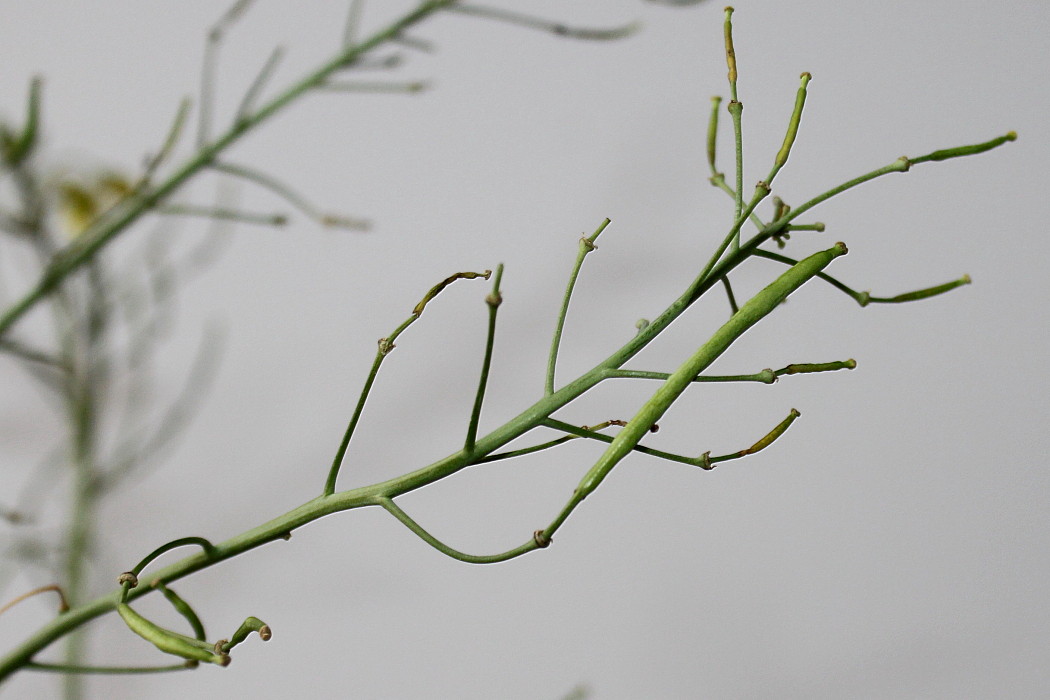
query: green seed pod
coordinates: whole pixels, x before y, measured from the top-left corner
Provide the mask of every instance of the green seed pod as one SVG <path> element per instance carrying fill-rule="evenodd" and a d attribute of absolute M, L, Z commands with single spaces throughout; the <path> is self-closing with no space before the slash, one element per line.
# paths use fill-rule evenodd
<path fill-rule="evenodd" d="M 155 646 L 163 652 L 190 660 L 217 664 L 224 667 L 230 663 L 230 657 L 225 654 L 219 654 L 208 648 L 200 646 L 191 638 L 172 632 L 157 625 L 136 612 L 125 603 L 120 603 L 117 607 L 118 613 L 132 631 Z"/>
<path fill-rule="evenodd" d="M 254 617 L 248 617 L 237 630 L 228 642 L 219 646 L 223 652 L 228 652 L 234 647 L 242 642 L 253 632 L 257 632 L 262 641 L 268 641 L 272 636 L 272 631 L 268 625 L 258 618 Z"/>

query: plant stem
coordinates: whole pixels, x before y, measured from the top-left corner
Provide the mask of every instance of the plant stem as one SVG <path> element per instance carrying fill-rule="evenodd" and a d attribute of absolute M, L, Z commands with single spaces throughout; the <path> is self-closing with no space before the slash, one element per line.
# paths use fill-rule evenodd
<path fill-rule="evenodd" d="M 489 310 L 489 316 L 484 357 L 475 399 L 468 425 L 467 433 L 463 449 L 465 453 L 470 454 L 474 452 L 478 428 L 493 354 L 496 323 L 498 308 L 502 302 L 500 287 L 504 264 L 500 263 L 495 272 L 492 291 L 486 299 Z"/>
<path fill-rule="evenodd" d="M 591 236 L 580 237 L 578 254 L 572 269 L 557 319 L 548 360 L 545 388 L 545 393 L 549 395 L 553 394 L 557 361 L 565 321 L 574 288 L 586 255 L 597 248 L 595 244 L 596 240 L 609 224 L 610 220 L 606 218 L 599 226 Z"/>

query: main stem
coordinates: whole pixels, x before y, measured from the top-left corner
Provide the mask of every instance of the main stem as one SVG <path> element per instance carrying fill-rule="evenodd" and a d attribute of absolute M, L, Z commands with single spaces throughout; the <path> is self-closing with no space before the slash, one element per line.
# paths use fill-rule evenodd
<path fill-rule="evenodd" d="M 382 498 L 390 499 L 430 484 L 469 466 L 535 427 L 562 407 L 611 376 L 611 371 L 624 363 L 648 342 L 637 337 L 596 367 L 552 394 L 544 397 L 507 423 L 477 441 L 471 454 L 459 451 L 423 468 L 381 483 L 315 498 L 276 518 L 217 545 L 211 555 L 196 553 L 149 575 L 148 580 L 167 584 L 267 543 L 288 538 L 295 529 L 325 516 L 350 509 L 381 504 Z M 40 650 L 89 621 L 114 609 L 121 591 L 117 590 L 63 613 L 42 627 L 7 656 L 0 660 L 0 682 L 30 661 Z M 696 283 L 657 320 L 664 328 L 724 274 L 744 260 L 752 248 L 767 237 L 760 234 L 729 256 L 703 280 Z M 130 591 L 130 600 L 153 590 L 146 585 Z"/>

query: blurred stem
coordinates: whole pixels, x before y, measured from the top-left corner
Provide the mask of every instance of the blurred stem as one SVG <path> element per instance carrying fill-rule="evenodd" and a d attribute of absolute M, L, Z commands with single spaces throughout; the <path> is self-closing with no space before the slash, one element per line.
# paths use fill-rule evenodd
<path fill-rule="evenodd" d="M 331 76 L 374 48 L 396 39 L 407 29 L 433 14 L 454 4 L 456 0 L 429 0 L 360 43 L 347 47 L 323 65 L 305 76 L 249 114 L 245 115 L 214 140 L 203 144 L 197 153 L 151 191 L 130 197 L 109 216 L 105 216 L 52 259 L 45 272 L 34 287 L 0 315 L 0 337 L 35 305 L 57 289 L 61 281 L 88 262 L 95 254 L 142 216 L 164 200 L 200 171 L 212 163 L 241 137 L 312 89 L 322 84 Z"/>
<path fill-rule="evenodd" d="M 74 606 L 80 604 L 86 596 L 87 581 L 86 562 L 94 540 L 93 525 L 96 505 L 93 492 L 95 425 L 95 399 L 91 371 L 91 348 L 83 326 L 77 323 L 76 311 L 67 289 L 59 292 L 59 303 L 55 303 L 56 321 L 65 329 L 62 334 L 63 354 L 67 364 L 72 370 L 66 377 L 65 389 L 68 420 L 70 428 L 70 488 L 67 523 L 64 533 L 63 581 L 68 600 Z M 85 630 L 78 630 L 67 637 L 64 660 L 67 666 L 83 666 L 86 645 Z M 63 676 L 63 695 L 66 700 L 74 700 L 83 696 L 83 679 L 75 673 Z"/>

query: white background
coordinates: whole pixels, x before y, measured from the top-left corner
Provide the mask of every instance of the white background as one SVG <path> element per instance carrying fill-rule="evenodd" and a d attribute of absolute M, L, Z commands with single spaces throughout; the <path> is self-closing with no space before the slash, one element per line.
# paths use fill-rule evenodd
<path fill-rule="evenodd" d="M 888 296 L 971 274 L 975 284 L 923 303 L 862 308 L 826 285 L 811 283 L 734 347 L 711 371 L 739 374 L 787 364 L 857 358 L 856 371 L 787 378 L 776 385 L 698 385 L 678 403 L 649 444 L 673 451 L 726 453 L 748 446 L 795 407 L 803 416 L 768 452 L 706 472 L 637 456 L 624 461 L 562 528 L 552 548 L 485 568 L 447 560 L 378 509 L 340 514 L 178 584 L 217 637 L 251 614 L 275 629 L 271 643 L 246 642 L 230 667 L 163 676 L 89 680 L 89 697 L 558 698 L 583 685 L 593 698 L 1036 697 L 1050 691 L 1047 379 L 1046 182 L 1050 6 L 1043 2 L 741 0 L 735 16 L 748 186 L 765 175 L 779 147 L 802 70 L 814 74 L 799 139 L 774 191 L 791 204 L 895 159 L 1018 131 L 1019 141 L 979 157 L 927 165 L 871 183 L 812 212 L 828 232 L 796 235 L 787 253 L 799 256 L 842 239 L 852 251 L 832 272 L 857 288 Z M 156 544 L 193 533 L 221 541 L 317 495 L 376 348 L 430 286 L 454 271 L 506 266 L 494 368 L 481 430 L 492 429 L 538 399 L 555 315 L 580 234 L 613 219 L 584 269 L 568 322 L 559 380 L 584 371 L 630 337 L 637 319 L 655 315 L 687 284 L 727 229 L 733 204 L 708 184 L 704 145 L 710 95 L 726 93 L 721 4 L 676 8 L 621 1 L 527 3 L 535 14 L 600 27 L 642 18 L 640 35 L 604 45 L 568 40 L 470 17 L 441 16 L 412 33 L 437 47 L 433 55 L 399 48 L 408 60 L 397 76 L 434 82 L 421 96 L 315 94 L 282 113 L 236 146 L 231 157 L 279 176 L 323 206 L 374 220 L 369 234 L 325 230 L 301 216 L 285 231 L 239 226 L 222 258 L 182 290 L 178 325 L 160 359 L 159 398 L 176 395 L 206 323 L 227 328 L 223 371 L 178 449 L 148 478 L 129 483 L 102 510 L 104 540 L 93 558 L 97 594 Z M 29 78 L 44 75 L 45 161 L 135 168 L 163 135 L 180 97 L 195 92 L 205 34 L 225 6 L 210 2 L 25 3 L 1 0 L 0 106 L 6 119 L 19 121 Z M 386 479 L 445 456 L 460 446 L 483 347 L 488 284 L 460 281 L 432 304 L 384 365 L 339 483 L 343 488 Z M 601 448 L 580 442 L 524 459 L 470 470 L 401 500 L 408 512 L 455 548 L 485 554 L 514 547 L 552 519 Z M 284 86 L 332 54 L 340 39 L 344 10 L 335 3 L 260 3 L 232 33 L 222 52 L 217 118 L 225 124 L 252 76 L 277 43 L 289 50 L 273 83 Z M 0 362 L 0 498 L 12 495 L 63 429 L 13 362 Z M 727 316 L 726 301 L 714 293 L 630 367 L 670 371 Z M 658 384 L 623 382 L 601 388 L 558 415 L 582 423 L 629 417 Z M 93 658 L 99 663 L 158 662 L 158 653 L 109 617 L 92 625 Z M 7 648 L 54 613 L 43 599 L 0 617 L 0 637 Z M 5 698 L 57 698 L 53 679 L 24 672 L 0 690 Z M 762 287 L 779 269 L 756 260 L 734 278 L 741 297 Z M 366 9 L 366 29 L 379 26 L 413 3 L 373 3 Z M 248 186 L 241 204 L 256 211 L 281 210 L 285 203 Z M 51 581 L 36 570 L 11 580 L 2 598 Z M 216 183 L 207 177 L 179 197 L 208 204 Z M 730 173 L 730 120 L 722 118 L 721 168 Z M 172 232 L 190 244 L 206 229 L 194 223 Z"/>

